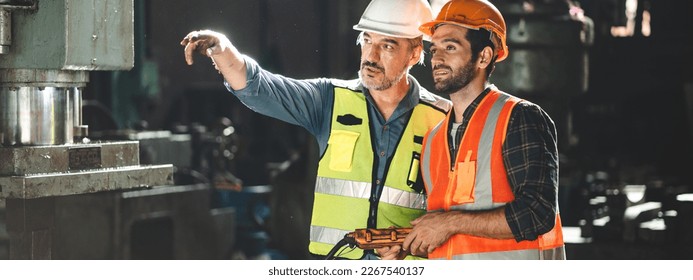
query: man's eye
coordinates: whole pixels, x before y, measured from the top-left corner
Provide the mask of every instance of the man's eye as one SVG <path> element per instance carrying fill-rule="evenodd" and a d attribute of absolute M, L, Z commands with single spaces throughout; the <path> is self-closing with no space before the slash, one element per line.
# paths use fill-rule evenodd
<path fill-rule="evenodd" d="M 446 50 L 454 50 L 457 49 L 453 46 L 448 46 L 447 45 Z"/>
<path fill-rule="evenodd" d="M 431 49 L 428 51 L 432 54 L 435 54 L 437 50 L 435 49 Z"/>

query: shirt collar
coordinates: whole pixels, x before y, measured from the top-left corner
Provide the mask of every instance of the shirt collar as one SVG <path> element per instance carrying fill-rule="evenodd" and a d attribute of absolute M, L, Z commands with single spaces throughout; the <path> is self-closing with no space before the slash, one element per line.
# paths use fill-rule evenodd
<path fill-rule="evenodd" d="M 388 122 L 397 119 L 404 114 L 411 111 L 419 102 L 420 86 L 417 80 L 412 76 L 408 74 L 407 77 L 410 86 L 406 96 L 402 99 L 393 113 Z M 368 89 L 359 84 L 359 86 L 364 93 L 365 96 L 370 105 L 375 106 L 375 103 Z M 379 117 L 383 117 L 380 114 Z"/>
<path fill-rule="evenodd" d="M 485 96 L 487 96 L 490 91 L 495 87 L 492 85 L 483 90 L 475 99 L 465 110 L 463 114 L 463 119 L 466 120 L 470 119 L 473 114 L 476 110 L 478 106 L 481 102 Z M 450 123 L 452 123 L 452 120 L 455 120 L 455 114 L 454 110 L 450 110 L 451 114 L 451 119 Z"/>

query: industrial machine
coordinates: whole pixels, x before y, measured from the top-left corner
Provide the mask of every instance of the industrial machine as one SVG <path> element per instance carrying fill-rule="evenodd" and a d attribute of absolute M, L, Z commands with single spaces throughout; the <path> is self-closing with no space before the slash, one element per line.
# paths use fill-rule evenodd
<path fill-rule="evenodd" d="M 589 50 L 594 40 L 594 24 L 578 5 L 576 1 L 566 0 L 524 1 L 520 0 L 493 1 L 503 15 L 507 26 L 507 43 L 510 48 L 508 59 L 497 65 L 490 80 L 501 89 L 541 105 L 556 122 L 559 145 L 563 150 L 572 145 L 574 134 L 572 126 L 571 98 L 585 93 L 588 88 Z"/>
<path fill-rule="evenodd" d="M 110 70 L 127 70 L 133 67 L 133 1 L 3 0 L 0 4 L 0 200 L 4 201 L 9 243 L 9 259 L 89 258 L 129 257 L 121 254 L 77 254 L 65 244 L 78 244 L 77 236 L 66 236 L 67 220 L 65 214 L 86 195 L 96 193 L 112 193 L 135 188 L 169 185 L 173 183 L 172 164 L 140 165 L 138 141 L 91 142 L 89 138 L 87 126 L 82 124 L 81 106 L 82 90 L 89 81 L 89 71 Z M 79 229 L 79 222 L 68 225 L 84 233 L 82 237 L 98 232 L 98 226 L 91 225 L 85 220 L 86 227 Z M 132 196 L 120 195 L 121 200 L 107 199 L 102 200 L 122 206 L 120 201 Z M 107 226 L 116 226 L 113 221 Z"/>

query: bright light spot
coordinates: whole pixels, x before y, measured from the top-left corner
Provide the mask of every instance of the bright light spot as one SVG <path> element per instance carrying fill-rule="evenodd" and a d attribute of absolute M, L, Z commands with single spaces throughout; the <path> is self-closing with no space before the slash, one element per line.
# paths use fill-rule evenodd
<path fill-rule="evenodd" d="M 617 37 L 632 37 L 635 33 L 635 23 L 637 12 L 638 4 L 638 0 L 626 0 L 625 4 L 626 26 L 611 26 L 611 32 L 612 36 Z M 641 30 L 639 30 L 644 37 L 649 37 L 651 34 L 651 15 L 648 10 L 644 10 L 642 15 Z"/>
<path fill-rule="evenodd" d="M 650 16 L 650 12 L 646 10 L 644 11 L 643 12 L 643 16 L 641 32 L 642 32 L 643 36 L 648 37 L 651 35 Z"/>

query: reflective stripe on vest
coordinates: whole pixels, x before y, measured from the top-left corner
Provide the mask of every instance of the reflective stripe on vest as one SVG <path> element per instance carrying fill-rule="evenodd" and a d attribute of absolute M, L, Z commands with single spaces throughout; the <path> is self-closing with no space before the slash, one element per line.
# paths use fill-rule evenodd
<path fill-rule="evenodd" d="M 372 173 L 377 162 L 374 158 L 370 133 L 370 120 L 368 114 L 368 105 L 363 94 L 344 88 L 334 88 L 335 98 L 331 123 L 331 132 L 327 148 L 319 163 L 311 225 L 309 251 L 314 254 L 326 255 L 345 234 L 359 228 L 365 228 L 369 219 L 370 199 L 375 178 Z M 445 117 L 445 111 L 421 100 L 414 108 L 410 120 L 405 127 L 387 170 L 382 193 L 378 199 L 376 223 L 378 228 L 411 226 L 409 222 L 425 213 L 425 195 L 414 191 L 411 186 L 416 180 L 419 172 L 419 158 L 423 136 L 427 131 Z M 358 248 L 338 256 L 344 258 L 357 259 L 362 257 L 363 251 Z"/>
<path fill-rule="evenodd" d="M 435 129 L 426 137 L 422 159 L 423 179 L 429 194 L 428 203 L 428 211 L 451 210 L 490 210 L 500 207 L 515 199 L 508 181 L 502 155 L 502 148 L 511 111 L 520 100 L 504 93 L 498 91 L 494 88 L 482 100 L 472 116 L 462 138 L 453 168 L 450 167 L 447 130 L 451 114 Z M 558 254 L 553 251 L 563 252 L 563 244 L 560 218 L 557 213 L 554 228 L 534 241 L 525 241 L 517 242 L 513 239 L 495 239 L 459 234 L 455 235 L 429 255 L 430 258 L 482 259 L 541 259 L 547 256 L 564 258 L 564 254 Z"/>
<path fill-rule="evenodd" d="M 324 244 L 332 245 L 337 243 L 348 233 L 352 231 L 336 229 L 332 228 L 315 226 L 311 225 L 310 230 L 310 241 L 313 242 L 326 243 Z"/>
<path fill-rule="evenodd" d="M 371 189 L 371 183 L 357 182 L 345 180 L 319 177 L 316 180 L 316 187 L 315 192 L 317 193 L 341 196 L 356 198 L 367 199 L 370 197 Z M 425 209 L 426 205 L 426 195 L 420 193 L 408 192 L 393 188 L 388 186 L 384 186 L 383 191 L 380 198 L 380 202 L 386 203 L 402 207 L 416 209 Z"/>
<path fill-rule="evenodd" d="M 547 249 L 539 251 L 535 249 L 529 250 L 520 250 L 496 252 L 475 253 L 456 255 L 452 256 L 452 260 L 552 260 L 565 259 L 565 251 L 563 247 L 556 247 L 558 248 Z M 437 259 L 447 259 L 445 258 L 434 258 Z"/>

